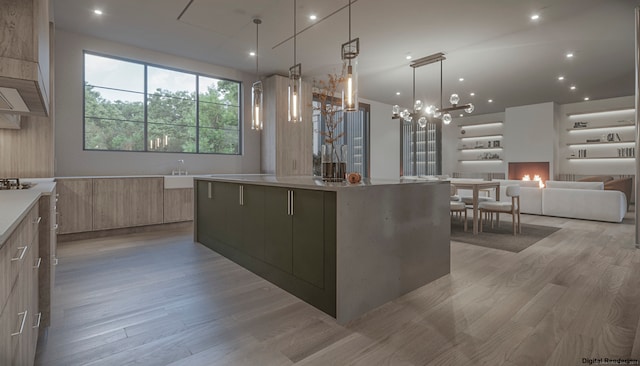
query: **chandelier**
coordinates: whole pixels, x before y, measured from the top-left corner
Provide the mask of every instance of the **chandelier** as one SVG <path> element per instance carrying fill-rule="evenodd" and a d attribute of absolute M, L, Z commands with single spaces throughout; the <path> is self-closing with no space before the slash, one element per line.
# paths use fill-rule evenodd
<path fill-rule="evenodd" d="M 413 112 L 407 109 L 401 110 L 399 105 L 392 106 L 392 119 L 401 119 L 410 123 L 415 120 L 420 128 L 424 128 L 427 122 L 430 117 L 441 119 L 445 125 L 451 124 L 452 119 L 451 112 L 459 110 L 463 110 L 467 113 L 472 113 L 475 107 L 471 103 L 459 105 L 460 100 L 459 96 L 455 93 L 451 95 L 449 101 L 452 106 L 444 108 L 442 103 L 443 83 L 442 61 L 445 60 L 444 53 L 436 53 L 413 61 L 410 65 L 413 69 Z M 425 107 L 423 102 L 415 98 L 415 69 L 436 62 L 440 62 L 440 108 L 430 105 Z"/>

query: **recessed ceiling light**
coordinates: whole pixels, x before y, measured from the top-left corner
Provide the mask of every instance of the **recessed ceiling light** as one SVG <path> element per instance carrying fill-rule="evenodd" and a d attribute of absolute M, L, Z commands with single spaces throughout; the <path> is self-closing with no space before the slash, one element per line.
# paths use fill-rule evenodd
<path fill-rule="evenodd" d="M 248 54 L 251 56 L 255 56 L 256 54 L 256 53 L 252 51 Z"/>
<path fill-rule="evenodd" d="M 573 58 L 574 56 L 574 54 L 570 52 L 566 54 L 566 58 Z"/>
<path fill-rule="evenodd" d="M 99 9 L 94 9 L 94 14 L 98 15 L 102 15 L 103 13 L 103 11 Z"/>
<path fill-rule="evenodd" d="M 309 19 L 312 20 L 316 20 L 317 18 L 318 17 L 314 14 L 313 14 L 309 16 Z"/>
<path fill-rule="evenodd" d="M 558 80 L 561 81 L 562 81 L 566 78 L 563 76 L 558 76 Z"/>
<path fill-rule="evenodd" d="M 471 91 L 470 96 L 475 96 L 475 94 L 476 93 L 472 92 Z"/>
<path fill-rule="evenodd" d="M 396 92 L 396 95 L 400 95 L 401 93 L 400 92 Z"/>
<path fill-rule="evenodd" d="M 406 58 L 408 60 L 412 59 L 412 56 L 411 55 L 407 55 Z"/>
<path fill-rule="evenodd" d="M 460 113 L 459 117 L 463 117 L 465 115 L 461 114 Z"/>
<path fill-rule="evenodd" d="M 460 82 L 464 81 L 464 78 L 460 77 L 459 80 Z"/>
<path fill-rule="evenodd" d="M 539 20 L 540 16 L 538 14 L 535 14 L 531 15 L 530 19 L 536 21 L 534 20 Z"/>
<path fill-rule="evenodd" d="M 584 100 L 587 101 L 591 99 L 589 97 L 585 97 Z"/>
<path fill-rule="evenodd" d="M 493 100 L 491 99 L 488 100 L 489 103 L 493 103 Z"/>
<path fill-rule="evenodd" d="M 569 88 L 572 90 L 576 90 L 576 86 L 574 85 L 573 85 Z"/>

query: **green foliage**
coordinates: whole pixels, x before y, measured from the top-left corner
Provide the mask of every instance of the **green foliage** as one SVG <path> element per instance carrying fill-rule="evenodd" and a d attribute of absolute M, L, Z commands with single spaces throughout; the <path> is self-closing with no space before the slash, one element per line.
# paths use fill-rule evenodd
<path fill-rule="evenodd" d="M 144 134 L 145 130 L 144 102 L 135 101 L 135 93 L 120 92 L 130 100 L 110 100 L 103 97 L 100 92 L 101 88 L 85 83 L 85 149 L 106 150 L 188 152 L 234 154 L 239 154 L 240 122 L 239 84 L 231 81 L 221 80 L 199 94 L 199 111 L 195 93 L 184 91 L 174 91 L 158 89 L 148 95 L 146 123 L 148 141 L 145 148 Z M 196 146 L 198 131 L 198 116 L 200 121 L 199 127 L 199 152 Z"/>

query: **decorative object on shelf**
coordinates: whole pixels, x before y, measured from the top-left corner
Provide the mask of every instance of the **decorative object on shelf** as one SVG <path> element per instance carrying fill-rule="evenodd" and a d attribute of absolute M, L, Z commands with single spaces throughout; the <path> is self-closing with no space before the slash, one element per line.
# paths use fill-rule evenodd
<path fill-rule="evenodd" d="M 258 18 L 253 19 L 253 23 L 256 24 L 256 49 L 255 53 L 256 61 L 256 77 L 257 81 L 253 83 L 252 88 L 252 121 L 251 128 L 254 130 L 263 130 L 263 86 L 261 80 L 259 80 L 258 67 L 259 51 L 259 47 L 258 28 L 262 21 Z"/>
<path fill-rule="evenodd" d="M 578 157 L 581 158 L 586 158 L 587 156 L 587 150 L 585 149 L 579 149 L 578 152 Z"/>
<path fill-rule="evenodd" d="M 359 54 L 359 38 L 351 39 L 351 0 L 349 0 L 349 23 L 349 41 L 341 45 L 341 57 L 343 61 L 346 72 L 344 83 L 342 90 L 342 109 L 346 112 L 358 111 L 358 85 L 357 62 L 357 57 Z"/>
<path fill-rule="evenodd" d="M 599 138 L 593 138 L 589 139 L 586 139 L 586 142 L 589 143 L 594 143 L 599 142 L 602 140 Z"/>
<path fill-rule="evenodd" d="M 442 61 L 445 60 L 444 53 L 436 53 L 413 61 L 410 65 L 413 69 L 413 112 L 409 112 L 408 108 L 401 111 L 399 105 L 392 106 L 392 119 L 401 119 L 410 123 L 415 119 L 417 123 L 421 128 L 425 127 L 427 122 L 430 117 L 441 119 L 444 124 L 448 125 L 452 120 L 451 112 L 459 110 L 463 110 L 467 113 L 472 113 L 474 109 L 473 103 L 458 105 L 460 99 L 457 93 L 452 94 L 449 100 L 452 106 L 444 109 L 442 101 L 443 82 Z M 415 69 L 436 62 L 440 62 L 440 108 L 430 105 L 425 107 L 423 101 L 415 99 Z"/>
<path fill-rule="evenodd" d="M 500 147 L 501 143 L 500 145 L 500 140 L 494 140 L 493 143 L 493 147 L 496 148 Z"/>
<path fill-rule="evenodd" d="M 487 153 L 489 152 L 485 153 L 480 155 L 478 155 L 478 160 L 495 160 L 500 159 L 500 156 L 496 153 Z"/>
<path fill-rule="evenodd" d="M 352 184 L 356 184 L 361 182 L 361 176 L 360 174 L 356 172 L 352 172 L 347 175 L 347 180 Z"/>
<path fill-rule="evenodd" d="M 325 124 L 325 130 L 321 131 L 323 142 L 321 154 L 322 178 L 325 181 L 338 182 L 346 180 L 346 168 L 347 146 L 338 143 L 344 135 L 344 130 L 342 127 L 344 113 L 334 97 L 339 87 L 344 80 L 344 68 L 341 75 L 328 74 L 328 80 L 314 80 L 314 88 L 316 89 L 318 101 L 318 106 L 313 108 L 321 114 Z"/>
<path fill-rule="evenodd" d="M 466 132 L 463 128 L 461 131 L 462 136 L 463 135 L 467 133 Z"/>
<path fill-rule="evenodd" d="M 578 128 L 586 128 L 588 126 L 588 122 L 578 121 L 576 122 L 574 122 L 574 124 L 573 128 L 577 129 Z"/>
<path fill-rule="evenodd" d="M 302 98 L 300 94 L 302 90 L 301 64 L 296 62 L 296 40 L 297 36 L 296 17 L 297 0 L 293 0 L 293 20 L 294 26 L 293 43 L 294 65 L 289 68 L 289 78 L 288 101 L 288 121 L 294 123 L 302 121 Z"/>
<path fill-rule="evenodd" d="M 632 148 L 618 148 L 618 157 L 635 157 L 635 148 L 631 147 Z"/>

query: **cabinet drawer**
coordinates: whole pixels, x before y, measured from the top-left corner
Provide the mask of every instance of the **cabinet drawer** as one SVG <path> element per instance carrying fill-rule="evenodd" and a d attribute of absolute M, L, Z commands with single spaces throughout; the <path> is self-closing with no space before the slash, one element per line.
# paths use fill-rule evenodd
<path fill-rule="evenodd" d="M 5 244 L 0 250 L 0 312 L 4 308 L 10 292 L 14 285 L 22 264 L 27 260 L 28 244 L 24 241 L 28 234 L 23 226 L 24 221 L 14 232 L 5 243 Z"/>

